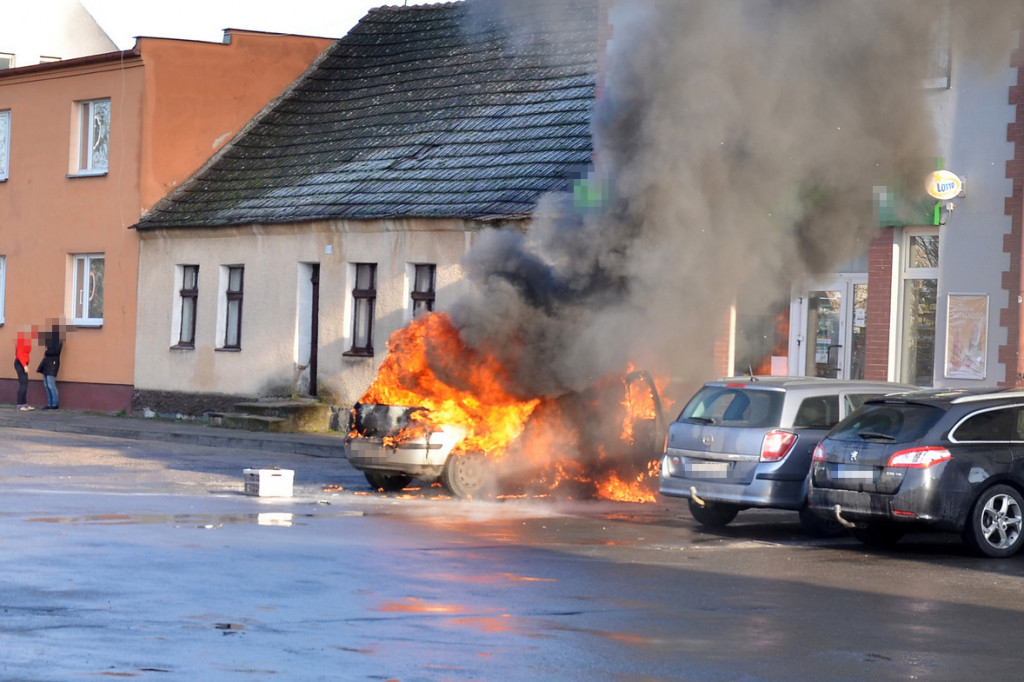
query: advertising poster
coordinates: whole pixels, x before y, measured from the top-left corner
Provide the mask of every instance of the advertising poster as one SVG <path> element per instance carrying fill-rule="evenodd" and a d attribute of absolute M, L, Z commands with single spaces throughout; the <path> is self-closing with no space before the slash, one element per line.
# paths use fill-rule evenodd
<path fill-rule="evenodd" d="M 949 294 L 946 346 L 945 377 L 950 378 L 983 380 L 986 376 L 986 361 L 988 310 L 988 295 Z"/>

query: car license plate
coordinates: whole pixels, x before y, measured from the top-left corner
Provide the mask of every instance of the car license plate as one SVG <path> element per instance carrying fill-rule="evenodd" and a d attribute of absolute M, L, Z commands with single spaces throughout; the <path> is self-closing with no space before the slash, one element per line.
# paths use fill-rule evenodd
<path fill-rule="evenodd" d="M 836 467 L 835 478 L 846 480 L 858 480 L 871 481 L 874 477 L 873 469 L 869 468 L 863 468 L 855 465 L 839 464 Z"/>
<path fill-rule="evenodd" d="M 727 476 L 731 465 L 727 462 L 697 461 L 692 461 L 689 467 L 691 477 L 696 478 L 723 478 Z"/>

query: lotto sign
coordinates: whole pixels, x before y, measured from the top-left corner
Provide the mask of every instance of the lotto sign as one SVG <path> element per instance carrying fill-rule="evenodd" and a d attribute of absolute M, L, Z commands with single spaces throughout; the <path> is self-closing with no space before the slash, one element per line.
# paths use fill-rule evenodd
<path fill-rule="evenodd" d="M 950 200 L 956 197 L 961 193 L 963 186 L 962 180 L 955 174 L 946 170 L 938 170 L 930 174 L 927 179 L 926 192 L 932 197 L 938 200 L 943 201 Z"/>

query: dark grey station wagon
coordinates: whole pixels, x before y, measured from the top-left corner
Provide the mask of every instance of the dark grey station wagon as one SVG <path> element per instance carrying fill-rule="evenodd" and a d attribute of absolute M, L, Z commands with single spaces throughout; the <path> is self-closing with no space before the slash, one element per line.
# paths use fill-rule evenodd
<path fill-rule="evenodd" d="M 857 538 L 869 545 L 891 545 L 908 531 L 932 530 L 959 533 L 969 548 L 982 556 L 1001 557 L 1011 556 L 1024 545 L 1024 390 L 936 390 L 869 401 L 855 414 L 843 421 L 819 444 L 814 453 L 809 498 L 814 511 L 850 527 Z"/>

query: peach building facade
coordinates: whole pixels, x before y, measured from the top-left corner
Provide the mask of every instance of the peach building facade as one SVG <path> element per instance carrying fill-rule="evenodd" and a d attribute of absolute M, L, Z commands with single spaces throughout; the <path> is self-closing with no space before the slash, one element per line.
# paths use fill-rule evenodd
<path fill-rule="evenodd" d="M 133 49 L 0 71 L 0 345 L 13 351 L 18 330 L 60 319 L 68 328 L 58 380 L 61 406 L 106 411 L 130 410 L 134 381 L 136 320 L 138 301 L 138 234 L 130 228 L 148 208 L 193 173 L 311 65 L 332 40 L 323 38 L 228 30 L 223 44 L 139 37 Z M 13 358 L 0 369 L 0 402 L 14 402 L 16 386 Z M 40 404 L 44 392 L 35 369 L 43 349 L 36 346 L 31 363 L 29 403 Z"/>

